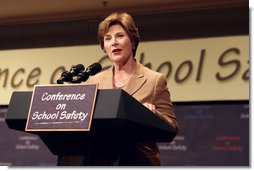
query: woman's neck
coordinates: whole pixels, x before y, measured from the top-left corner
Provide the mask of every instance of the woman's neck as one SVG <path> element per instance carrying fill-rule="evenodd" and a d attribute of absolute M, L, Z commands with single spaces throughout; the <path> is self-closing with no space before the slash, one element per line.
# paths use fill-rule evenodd
<path fill-rule="evenodd" d="M 135 69 L 136 63 L 135 59 L 134 58 L 130 58 L 124 63 L 114 63 L 114 75 L 131 75 L 134 69 Z"/>
<path fill-rule="evenodd" d="M 123 65 L 114 64 L 113 77 L 113 85 L 117 88 L 121 88 L 125 87 L 125 86 L 129 80 L 131 76 L 131 75 L 135 69 L 136 63 L 136 61 L 132 58 L 133 59 L 129 60 Z"/>

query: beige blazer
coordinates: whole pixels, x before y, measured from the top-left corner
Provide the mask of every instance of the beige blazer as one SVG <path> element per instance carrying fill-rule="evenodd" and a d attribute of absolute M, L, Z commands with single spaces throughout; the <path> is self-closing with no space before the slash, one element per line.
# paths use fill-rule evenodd
<path fill-rule="evenodd" d="M 177 120 L 174 111 L 170 96 L 170 93 L 167 86 L 167 82 L 165 76 L 162 74 L 151 70 L 144 66 L 138 62 L 136 62 L 136 66 L 134 71 L 126 85 L 123 89 L 129 94 L 135 98 L 142 103 L 150 103 L 155 105 L 156 110 L 155 114 L 164 119 L 178 132 Z M 112 81 L 113 79 L 113 67 L 110 68 L 94 76 L 90 76 L 90 77 L 87 83 L 99 83 L 99 89 L 114 89 Z M 159 151 L 156 145 L 151 143 L 147 144 L 138 145 L 139 151 L 142 151 L 151 163 L 141 163 L 141 165 L 160 165 L 159 156 Z"/>

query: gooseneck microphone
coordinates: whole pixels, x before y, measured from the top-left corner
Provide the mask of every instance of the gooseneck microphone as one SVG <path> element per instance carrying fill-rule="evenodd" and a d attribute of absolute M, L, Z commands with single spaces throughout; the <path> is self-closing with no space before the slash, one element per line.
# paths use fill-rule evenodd
<path fill-rule="evenodd" d="M 71 68 L 69 72 L 68 71 L 64 71 L 61 75 L 61 79 L 60 77 L 57 81 L 57 84 L 63 84 L 65 82 L 71 82 L 73 80 L 73 76 L 74 76 L 78 75 L 81 71 L 85 70 L 85 68 L 82 64 L 78 64 L 72 67 Z"/>
<path fill-rule="evenodd" d="M 70 82 L 75 83 L 80 83 L 86 81 L 89 77 L 90 76 L 96 75 L 98 73 L 102 70 L 102 68 L 101 64 L 97 63 L 93 63 L 93 64 L 87 67 L 86 70 L 81 71 L 77 76 L 77 77 Z"/>

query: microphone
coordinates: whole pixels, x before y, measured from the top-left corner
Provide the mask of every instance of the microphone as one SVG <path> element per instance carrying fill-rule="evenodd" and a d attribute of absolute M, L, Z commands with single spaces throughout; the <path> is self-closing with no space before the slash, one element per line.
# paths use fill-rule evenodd
<path fill-rule="evenodd" d="M 87 67 L 86 72 L 90 75 L 92 76 L 97 74 L 98 73 L 102 70 L 102 67 L 100 63 L 93 63 L 93 64 Z"/>
<path fill-rule="evenodd" d="M 76 79 L 74 79 L 70 82 L 75 83 L 80 83 L 86 81 L 89 77 L 90 76 L 96 75 L 98 73 L 102 70 L 102 66 L 98 63 L 93 63 L 93 64 L 87 67 L 86 70 L 82 71 L 77 75 Z"/>
<path fill-rule="evenodd" d="M 70 73 L 72 76 L 77 75 L 79 74 L 77 73 L 79 73 L 84 70 L 85 70 L 85 67 L 81 64 L 76 64 L 78 65 L 74 66 L 70 69 Z"/>
<path fill-rule="evenodd" d="M 72 76 L 68 71 L 64 71 L 61 75 L 61 79 L 60 77 L 57 81 L 57 84 L 62 84 L 65 82 L 63 81 L 70 82 L 72 80 Z"/>
<path fill-rule="evenodd" d="M 73 76 L 78 75 L 78 73 L 84 70 L 86 68 L 81 64 L 77 64 L 79 65 L 76 65 L 72 67 L 71 68 L 69 72 L 68 71 L 64 71 L 61 75 L 61 76 L 62 77 L 57 80 L 57 84 L 63 84 L 65 82 L 71 82 L 73 78 Z"/>

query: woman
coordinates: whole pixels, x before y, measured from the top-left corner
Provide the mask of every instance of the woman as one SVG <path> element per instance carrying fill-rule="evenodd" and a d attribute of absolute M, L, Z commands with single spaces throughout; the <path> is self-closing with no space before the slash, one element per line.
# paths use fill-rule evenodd
<path fill-rule="evenodd" d="M 98 37 L 101 48 L 105 51 L 112 62 L 112 67 L 94 76 L 90 77 L 87 83 L 99 83 L 99 89 L 109 89 L 113 88 L 118 89 L 122 89 L 131 95 L 157 115 L 165 120 L 170 125 L 174 128 L 177 134 L 178 128 L 177 123 L 167 86 L 166 78 L 161 74 L 146 68 L 134 59 L 139 42 L 139 35 L 138 30 L 131 16 L 126 13 L 114 13 L 110 15 L 103 21 L 99 24 L 98 33 Z M 119 159 L 119 165 L 161 165 L 158 147 L 154 144 L 148 143 L 137 144 L 136 148 L 132 154 L 127 154 L 123 157 Z"/>

